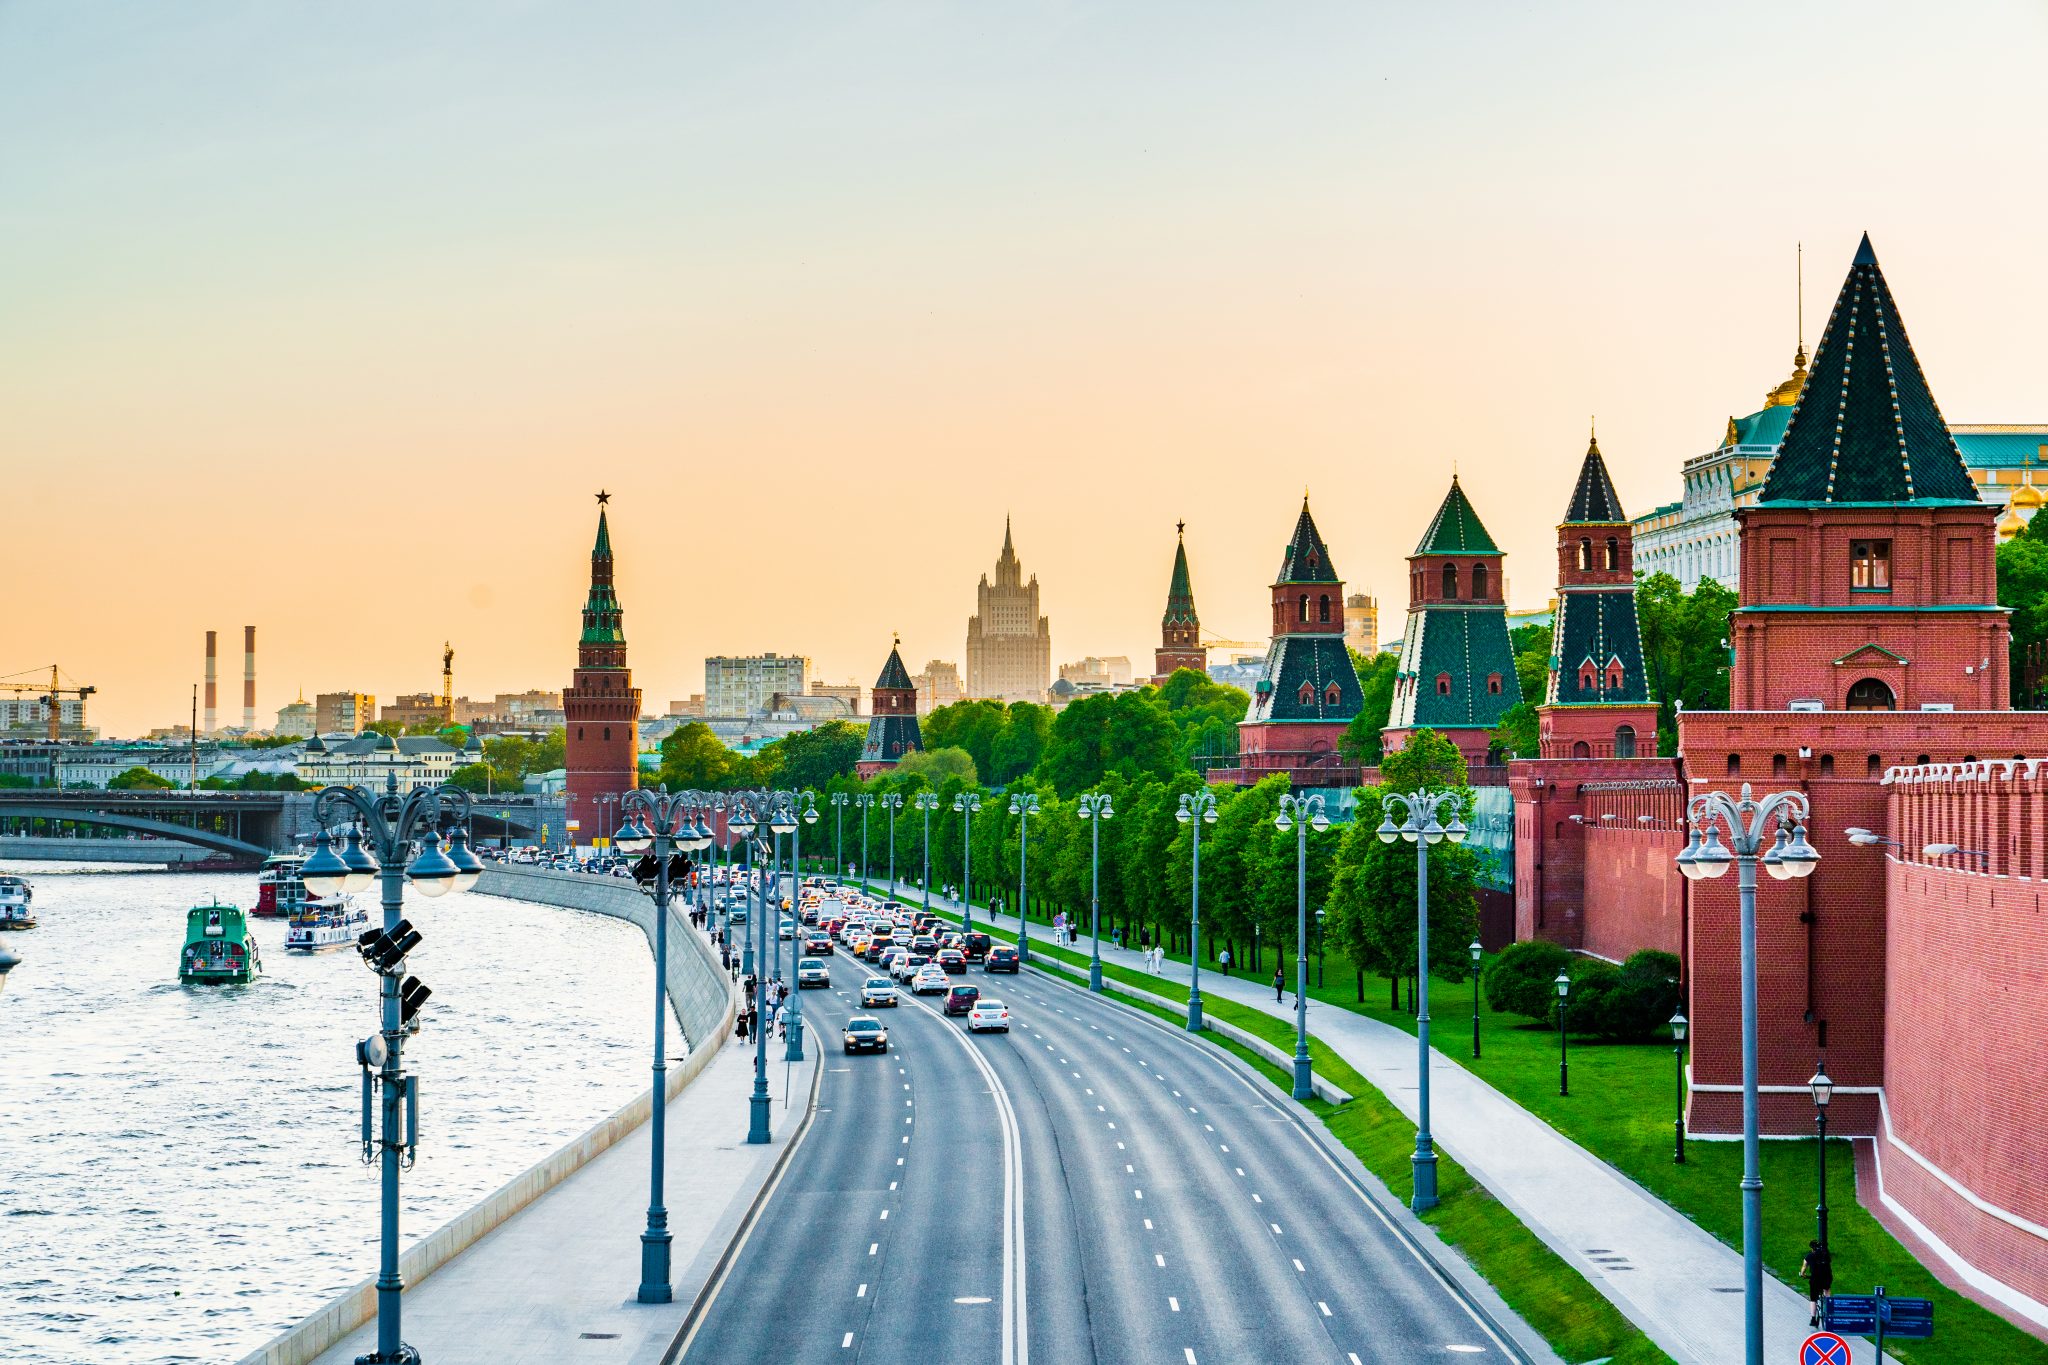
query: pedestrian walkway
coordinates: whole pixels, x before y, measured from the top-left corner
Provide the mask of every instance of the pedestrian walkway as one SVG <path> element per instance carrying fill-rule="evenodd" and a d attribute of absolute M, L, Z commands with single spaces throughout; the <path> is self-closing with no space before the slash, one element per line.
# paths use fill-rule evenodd
<path fill-rule="evenodd" d="M 1462 1166 L 1681 1365 L 1727 1365 L 1744 1359 L 1742 1255 L 1455 1062 L 1440 1058 L 1431 1069 L 1432 1127 L 1438 1147 Z M 1418 1116 L 1418 1074 L 1415 1036 L 1388 1024 L 1311 998 L 1308 1009 L 1309 1031 L 1372 1082 L 1411 1122 Z M 1801 1292 L 1765 1276 L 1765 1360 L 1794 1360 L 1809 1331 L 1809 1305 Z M 1270 984 L 1207 968 L 1200 979 L 1204 997 L 1224 999 L 1293 1023 L 1294 1002 L 1274 1003 Z M 1105 937 L 1102 958 L 1136 972 L 1145 970 L 1139 951 L 1114 947 Z M 1018 920 L 976 906 L 974 919 L 1015 935 Z M 1158 975 L 1186 986 L 1191 975 L 1188 964 L 1168 959 Z M 1874 1365 L 1875 1347 L 1860 1339 L 1852 1343 L 1858 1365 Z M 934 904 L 958 915 L 958 902 L 934 897 Z M 1033 923 L 1033 937 L 1051 940 L 1049 926 Z"/>
<path fill-rule="evenodd" d="M 655 1365 L 667 1351 L 697 1295 L 807 1111 L 820 1049 L 812 1044 L 808 1062 L 786 1067 L 776 1056 L 770 1064 L 774 1142 L 754 1147 L 745 1143 L 753 1078 L 753 1048 L 730 1045 L 666 1108 L 666 1204 L 671 1229 L 674 1303 L 642 1306 L 636 1300 L 650 1176 L 650 1126 L 644 1124 L 403 1296 L 404 1338 L 429 1362 L 557 1365 L 565 1359 L 602 1365 Z M 374 1320 L 317 1358 L 316 1365 L 347 1365 L 375 1348 Z"/>

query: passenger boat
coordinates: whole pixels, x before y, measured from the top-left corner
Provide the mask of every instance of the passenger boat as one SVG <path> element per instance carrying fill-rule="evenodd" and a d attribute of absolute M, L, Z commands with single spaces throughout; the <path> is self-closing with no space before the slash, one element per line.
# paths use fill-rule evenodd
<path fill-rule="evenodd" d="M 304 855 L 291 853 L 274 855 L 266 859 L 259 873 L 257 901 L 251 912 L 255 917 L 286 918 L 296 913 L 308 899 L 300 872 L 306 859 Z"/>
<path fill-rule="evenodd" d="M 257 942 L 249 932 L 241 909 L 216 903 L 188 910 L 187 936 L 180 960 L 179 977 L 181 984 L 240 984 L 252 981 L 261 971 Z"/>
<path fill-rule="evenodd" d="M 302 908 L 290 917 L 284 945 L 288 951 L 314 953 L 349 946 L 369 923 L 369 912 L 356 906 L 345 897 L 326 899 L 310 898 Z"/>
<path fill-rule="evenodd" d="M 37 921 L 32 908 L 33 891 L 26 880 L 17 876 L 0 875 L 0 929 L 26 929 L 35 927 Z"/>

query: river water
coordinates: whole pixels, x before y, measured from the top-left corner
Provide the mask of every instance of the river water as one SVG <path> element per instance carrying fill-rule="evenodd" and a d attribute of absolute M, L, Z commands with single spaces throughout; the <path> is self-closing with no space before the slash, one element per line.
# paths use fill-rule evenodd
<path fill-rule="evenodd" d="M 247 908 L 255 903 L 255 874 L 100 871 L 14 864 L 34 885 L 38 928 L 0 937 L 23 960 L 0 991 L 0 1163 L 0 1251 L 9 1290 L 0 1317 L 0 1359 L 18 1365 L 236 1360 L 376 1269 L 378 1172 L 358 1159 L 359 1078 L 353 1043 L 377 1027 L 376 980 L 350 949 L 309 956 L 284 952 L 282 921 L 252 920 L 266 973 L 247 987 L 180 987 L 175 976 L 186 910 L 213 897 Z M 407 914 L 426 937 L 408 964 L 435 991 L 406 1059 L 421 1080 L 419 1160 L 402 1185 L 404 1240 L 409 1246 L 647 1088 L 654 964 L 640 929 L 605 916 L 453 892 L 434 902 L 410 895 Z M 671 1020 L 671 1058 L 683 1052 Z"/>

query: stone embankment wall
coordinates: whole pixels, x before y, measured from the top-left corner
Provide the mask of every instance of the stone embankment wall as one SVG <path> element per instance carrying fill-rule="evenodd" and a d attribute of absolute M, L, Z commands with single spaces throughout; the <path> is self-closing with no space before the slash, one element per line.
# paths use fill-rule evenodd
<path fill-rule="evenodd" d="M 149 865 L 173 865 L 218 856 L 208 849 L 168 839 L 34 837 L 0 837 L 0 860 L 47 861 Z"/>
<path fill-rule="evenodd" d="M 650 1096 L 644 1093 L 403 1253 L 400 1270 L 407 1286 L 414 1286 L 647 1121 L 652 1112 Z M 672 1059 L 666 1077 L 666 1096 L 673 1101 L 705 1068 L 732 1031 L 738 994 L 705 937 L 688 926 L 679 897 L 672 907 L 667 985 L 670 1003 L 689 1047 L 684 1059 Z M 628 880 L 539 869 L 488 865 L 476 888 L 480 893 L 608 915 L 638 924 L 652 947 L 656 925 L 653 902 Z M 248 1357 L 239 1365 L 306 1365 L 375 1316 L 375 1277 L 371 1276 Z"/>

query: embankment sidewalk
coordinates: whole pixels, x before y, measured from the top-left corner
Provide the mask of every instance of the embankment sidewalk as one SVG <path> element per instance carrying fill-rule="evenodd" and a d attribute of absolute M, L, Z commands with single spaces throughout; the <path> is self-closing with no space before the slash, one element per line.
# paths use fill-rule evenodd
<path fill-rule="evenodd" d="M 1458 1064 L 1439 1057 L 1431 1068 L 1432 1127 L 1436 1143 L 1681 1365 L 1726 1365 L 1744 1359 L 1742 1255 Z M 1412 1122 L 1418 1114 L 1417 1040 L 1393 1026 L 1311 998 L 1308 1009 L 1309 1031 L 1372 1082 Z M 1809 1306 L 1803 1294 L 1767 1275 L 1764 1282 L 1766 1360 L 1794 1360 L 1808 1332 Z M 1205 968 L 1201 978 L 1202 993 L 1293 1022 L 1293 1000 L 1276 1005 L 1269 985 Z M 1103 959 L 1133 971 L 1144 971 L 1140 955 L 1104 941 Z M 1018 919 L 976 907 L 975 918 L 1015 935 Z M 1159 975 L 1186 986 L 1191 975 L 1188 964 L 1168 960 Z M 1860 1338 L 1852 1343 L 1856 1365 L 1874 1365 L 1875 1349 Z M 933 904 L 958 915 L 958 902 L 933 896 Z M 1050 927 L 1033 923 L 1034 940 L 1050 941 Z M 903 898 L 920 902 L 922 891 Z"/>

